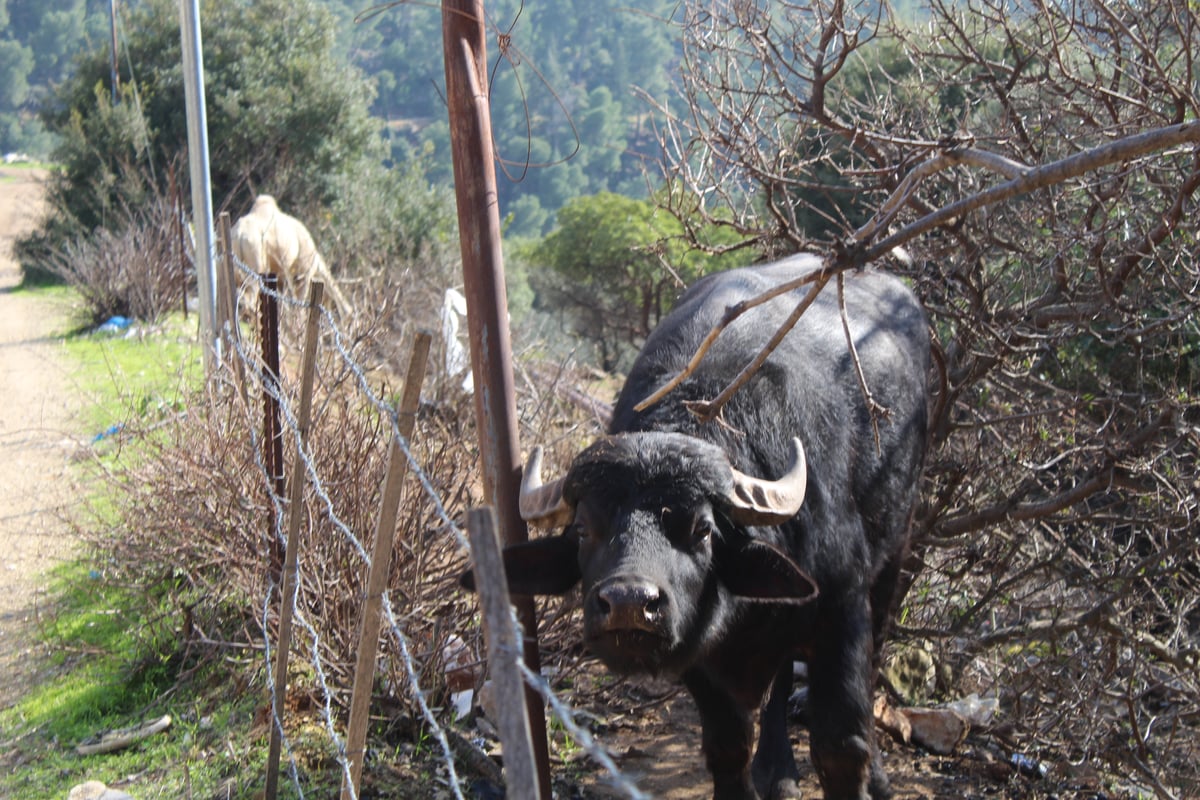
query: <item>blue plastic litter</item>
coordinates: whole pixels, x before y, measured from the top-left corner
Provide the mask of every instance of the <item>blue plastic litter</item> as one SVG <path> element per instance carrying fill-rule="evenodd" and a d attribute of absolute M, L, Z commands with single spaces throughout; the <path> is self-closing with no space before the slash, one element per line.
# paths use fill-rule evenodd
<path fill-rule="evenodd" d="M 134 321 L 126 316 L 116 315 L 111 317 L 98 327 L 98 331 L 106 333 L 118 333 L 128 328 Z"/>
<path fill-rule="evenodd" d="M 120 432 L 124 426 L 122 422 L 111 426 L 104 431 L 98 434 L 93 438 L 92 442 L 95 443 L 99 442 L 106 438 L 113 436 Z"/>

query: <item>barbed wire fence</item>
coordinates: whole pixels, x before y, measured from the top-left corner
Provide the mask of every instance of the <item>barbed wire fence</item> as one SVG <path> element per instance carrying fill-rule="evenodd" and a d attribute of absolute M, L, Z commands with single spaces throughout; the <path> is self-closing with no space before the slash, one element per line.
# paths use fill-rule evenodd
<path fill-rule="evenodd" d="M 339 666 L 330 662 L 321 627 L 295 598 L 284 593 L 277 575 L 272 575 L 263 594 L 258 614 L 266 645 L 263 656 L 272 713 L 271 726 L 280 738 L 287 777 L 298 796 L 305 797 L 303 771 L 299 768 L 296 748 L 289 734 L 286 695 L 290 687 L 277 684 L 273 667 L 280 655 L 271 633 L 286 604 L 296 623 L 299 642 L 292 643 L 290 654 L 316 682 L 316 709 L 328 746 L 343 777 L 343 797 L 358 798 L 360 788 L 345 731 L 347 724 L 340 700 L 351 688 L 338 683 Z M 258 353 L 237 335 L 236 301 L 234 319 L 222 321 L 227 346 L 226 371 L 231 383 L 246 381 L 238 390 L 246 399 L 257 397 L 278 407 L 282 432 L 296 461 L 289 465 L 288 480 L 296 497 L 295 480 L 303 481 L 311 501 L 308 514 L 319 513 L 323 525 L 354 555 L 354 568 L 364 574 L 371 568 L 373 556 L 365 534 L 342 515 L 330 481 L 323 473 L 294 396 L 296 391 L 285 375 L 273 376 Z M 431 474 L 400 426 L 401 411 L 375 388 L 368 376 L 375 368 L 361 361 L 350 336 L 327 308 L 319 307 L 321 348 L 337 370 L 350 376 L 349 386 L 363 408 L 373 411 L 382 420 L 389 440 L 402 456 L 409 473 L 408 487 L 414 488 L 436 523 L 434 530 L 459 553 L 471 550 L 465 528 L 451 510 L 452 503 L 441 494 L 439 477 Z M 430 700 L 430 689 L 421 682 L 430 671 L 414 644 L 402 598 L 412 588 L 391 586 L 382 593 L 383 640 L 399 658 L 408 694 L 414 702 L 429 736 L 436 742 L 442 760 L 447 788 L 457 798 L 463 797 L 464 778 L 458 765 L 463 748 L 477 747 L 451 727 Z M 545 677 L 528 669 L 516 647 L 510 653 L 526 683 L 543 697 L 552 715 L 570 738 L 607 772 L 609 782 L 628 798 L 644 797 L 632 779 L 620 771 L 610 754 L 594 737 L 567 700 L 557 694 Z M 267 525 L 275 548 L 287 549 L 288 497 L 282 496 L 264 453 L 269 451 L 263 432 L 252 425 L 247 432 L 262 491 L 270 503 Z M 260 303 L 278 303 L 283 319 L 308 311 L 309 303 L 287 295 L 229 256 L 240 283 L 251 288 L 238 293 L 242 299 L 255 295 Z M 296 558 L 300 572 L 310 568 L 309 550 L 301 546 Z M 522 696 L 498 696 L 498 703 L 511 703 L 525 712 Z M 304 527 L 311 533 L 318 527 L 311 518 Z M 397 528 L 411 527 L 411 520 L 400 519 Z M 520 633 L 515 615 L 508 622 Z"/>

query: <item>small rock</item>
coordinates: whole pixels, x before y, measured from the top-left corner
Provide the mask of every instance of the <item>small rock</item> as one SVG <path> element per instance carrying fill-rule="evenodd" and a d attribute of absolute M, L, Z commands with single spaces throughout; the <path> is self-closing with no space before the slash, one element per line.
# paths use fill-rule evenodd
<path fill-rule="evenodd" d="M 913 742 L 937 754 L 946 755 L 952 753 L 965 738 L 971 726 L 963 717 L 951 710 L 942 709 L 909 708 L 902 711 L 911 725 L 911 737 Z"/>
<path fill-rule="evenodd" d="M 907 744 L 912 740 L 912 725 L 902 711 L 894 708 L 888 703 L 886 697 L 881 696 L 875 700 L 874 709 L 874 715 L 876 724 L 900 742 Z"/>
<path fill-rule="evenodd" d="M 1066 761 L 1055 763 L 1050 771 L 1058 782 L 1073 789 L 1081 789 L 1094 792 L 1102 789 L 1104 785 L 1103 778 L 1096 768 L 1085 761 L 1077 764 Z"/>
<path fill-rule="evenodd" d="M 132 796 L 122 791 L 110 788 L 100 781 L 88 781 L 72 788 L 68 796 L 68 800 L 133 800 Z"/>
<path fill-rule="evenodd" d="M 104 783 L 97 781 L 89 781 L 72 788 L 69 793 L 68 800 L 96 800 L 107 791 L 107 787 Z"/>

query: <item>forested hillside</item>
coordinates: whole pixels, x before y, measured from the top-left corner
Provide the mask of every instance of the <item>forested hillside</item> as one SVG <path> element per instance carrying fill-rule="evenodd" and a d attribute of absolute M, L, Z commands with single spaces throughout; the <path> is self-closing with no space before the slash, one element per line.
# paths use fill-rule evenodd
<path fill-rule="evenodd" d="M 571 197 L 605 191 L 644 196 L 647 192 L 639 158 L 653 152 L 653 138 L 647 122 L 649 106 L 641 93 L 660 100 L 667 98 L 676 57 L 677 30 L 668 19 L 674 5 L 666 0 L 642 0 L 636 3 L 594 0 L 528 4 L 515 0 L 487 2 L 494 132 L 501 165 L 500 185 L 502 210 L 510 216 L 510 232 L 543 233 L 556 211 Z M 349 0 L 342 13 L 352 26 L 346 55 L 378 82 L 374 112 L 385 120 L 398 159 L 431 146 L 433 157 L 431 177 L 449 179 L 448 132 L 443 102 L 440 11 L 428 5 L 408 4 L 387 9 L 356 24 L 350 19 L 357 5 Z"/>
<path fill-rule="evenodd" d="M 541 235 L 553 221 L 553 214 L 570 197 L 604 191 L 644 196 L 647 192 L 639 159 L 653 148 L 647 102 L 639 93 L 661 100 L 669 93 L 677 30 L 667 18 L 673 6 L 665 0 L 644 0 L 634 5 L 606 0 L 583 0 L 526 6 L 516 0 L 488 3 L 494 127 L 501 164 L 501 200 L 511 233 Z M 435 4 L 404 4 L 374 11 L 360 0 L 322 0 L 338 21 L 338 56 L 363 70 L 377 88 L 372 110 L 391 146 L 391 157 L 396 163 L 421 159 L 432 181 L 450 181 L 448 131 L 443 101 L 440 11 Z M 54 89 L 69 76 L 75 55 L 110 51 L 109 5 L 101 0 L 0 0 L 0 152 L 26 152 L 34 156 L 49 156 L 54 144 L 40 116 L 54 103 Z M 138 64 L 130 64 L 127 46 L 136 3 L 118 3 L 118 54 L 123 73 L 137 77 Z"/>
<path fill-rule="evenodd" d="M 73 57 L 81 51 L 109 47 L 107 40 L 111 37 L 105 0 L 0 0 L 0 153 L 28 152 L 32 155 L 47 155 L 54 142 L 38 118 L 37 111 L 50 97 L 53 86 L 61 82 L 70 70 Z"/>

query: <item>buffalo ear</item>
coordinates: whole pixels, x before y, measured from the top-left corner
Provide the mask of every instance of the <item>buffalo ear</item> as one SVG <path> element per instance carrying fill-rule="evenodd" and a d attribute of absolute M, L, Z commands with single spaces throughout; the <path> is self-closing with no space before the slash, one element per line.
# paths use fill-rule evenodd
<path fill-rule="evenodd" d="M 719 553 L 714 565 L 718 578 L 736 596 L 741 599 L 789 605 L 802 605 L 815 599 L 819 592 L 816 582 L 779 548 L 764 542 L 752 540 Z"/>
<path fill-rule="evenodd" d="M 574 536 L 558 535 L 507 546 L 502 552 L 509 593 L 521 595 L 563 595 L 582 579 L 578 561 L 578 543 Z M 472 570 L 467 570 L 460 578 L 460 584 L 468 590 L 475 591 L 475 578 Z"/>

